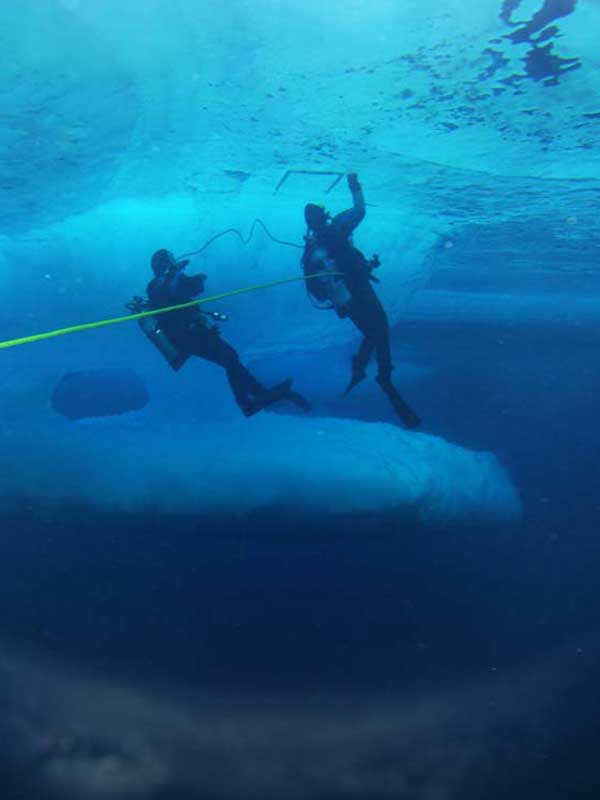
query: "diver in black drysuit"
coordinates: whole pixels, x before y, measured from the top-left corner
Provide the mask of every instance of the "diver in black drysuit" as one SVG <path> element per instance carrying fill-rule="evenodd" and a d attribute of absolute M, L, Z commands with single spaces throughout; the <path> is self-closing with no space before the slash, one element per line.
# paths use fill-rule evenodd
<path fill-rule="evenodd" d="M 386 313 L 370 282 L 376 280 L 370 271 L 380 264 L 376 255 L 370 262 L 352 243 L 352 233 L 365 216 L 365 207 L 363 193 L 356 174 L 352 173 L 347 178 L 353 201 L 353 207 L 338 214 L 332 219 L 322 206 L 311 204 L 305 206 L 305 218 L 308 228 L 302 262 L 306 276 L 319 272 L 330 271 L 341 273 L 341 277 L 322 280 L 314 279 L 307 282 L 308 291 L 321 301 L 329 300 L 340 318 L 348 317 L 364 335 L 359 350 L 352 359 L 352 377 L 346 389 L 346 394 L 366 377 L 366 365 L 375 351 L 378 368 L 377 381 L 390 400 L 394 409 L 407 428 L 417 428 L 421 420 L 405 402 L 391 381 L 392 370 L 389 325 Z"/>
<path fill-rule="evenodd" d="M 311 410 L 309 404 L 299 393 L 291 391 L 292 380 L 287 380 L 271 389 L 264 387 L 241 362 L 235 349 L 221 338 L 217 327 L 208 325 L 206 319 L 197 306 L 160 315 L 161 327 L 167 337 L 179 351 L 206 359 L 221 366 L 225 369 L 230 386 L 238 406 L 248 418 L 278 400 L 288 399 L 305 411 Z M 150 310 L 188 302 L 204 291 L 206 275 L 202 274 L 188 276 L 183 272 L 188 261 L 177 262 L 171 252 L 161 249 L 152 255 L 151 266 L 155 276 L 148 285 L 147 292 Z"/>

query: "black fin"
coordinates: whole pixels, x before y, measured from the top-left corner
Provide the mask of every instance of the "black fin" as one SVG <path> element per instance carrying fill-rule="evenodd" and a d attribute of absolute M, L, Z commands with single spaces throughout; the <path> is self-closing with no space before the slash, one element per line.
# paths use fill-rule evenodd
<path fill-rule="evenodd" d="M 250 417 L 272 404 L 285 398 L 289 395 L 293 381 L 288 379 L 267 390 L 258 397 L 244 406 L 243 411 L 246 417 Z"/>
<path fill-rule="evenodd" d="M 291 391 L 286 395 L 285 399 L 289 401 L 301 409 L 306 413 L 309 413 L 312 409 L 310 404 L 303 395 L 302 396 L 299 392 Z"/>
<path fill-rule="evenodd" d="M 401 419 L 406 428 L 413 429 L 420 427 L 421 421 L 417 414 L 411 409 L 394 386 L 389 379 L 382 378 L 377 376 L 376 380 L 388 397 L 396 413 Z"/>

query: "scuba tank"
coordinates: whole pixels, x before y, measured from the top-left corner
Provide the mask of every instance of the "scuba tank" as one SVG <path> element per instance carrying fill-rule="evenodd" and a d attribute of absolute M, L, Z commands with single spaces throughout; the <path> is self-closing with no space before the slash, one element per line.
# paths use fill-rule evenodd
<path fill-rule="evenodd" d="M 321 247 L 311 247 L 303 259 L 304 274 L 310 276 L 318 272 L 332 273 L 309 281 L 306 285 L 309 293 L 321 302 L 329 301 L 332 305 L 328 308 L 334 308 L 338 313 L 343 312 L 351 299 L 351 294 L 343 278 L 335 274 L 336 270 L 335 262 L 329 257 L 325 248 Z"/>
<path fill-rule="evenodd" d="M 180 369 L 189 357 L 188 353 L 181 352 L 169 339 L 165 333 L 160 327 L 158 318 L 149 316 L 138 319 L 138 325 L 148 339 L 162 355 L 170 365 L 172 369 L 176 371 Z M 132 313 L 140 313 L 148 308 L 147 304 L 143 298 L 136 296 L 131 303 L 125 305 Z"/>
<path fill-rule="evenodd" d="M 178 371 L 189 358 L 189 353 L 183 353 L 172 343 L 164 332 L 159 326 L 157 319 L 152 317 L 146 317 L 138 320 L 139 326 L 149 340 L 159 351 L 167 361 L 173 370 Z"/>
<path fill-rule="evenodd" d="M 321 285 L 323 292 L 338 313 L 343 312 L 352 298 L 351 294 L 345 282 L 341 276 L 335 274 L 336 270 L 335 262 L 329 257 L 325 248 L 319 248 L 314 251 L 313 257 L 313 261 L 320 265 L 316 270 L 332 274 L 327 276 L 317 279 Z"/>
<path fill-rule="evenodd" d="M 160 327 L 160 317 L 147 316 L 138 320 L 138 325 L 150 342 L 154 345 L 169 364 L 173 370 L 178 371 L 189 358 L 190 354 L 179 350 Z M 142 297 L 134 296 L 133 300 L 126 304 L 126 308 L 135 314 L 148 310 L 148 304 Z M 227 316 L 216 311 L 200 311 L 204 317 L 209 317 L 217 322 L 227 321 Z M 212 329 L 218 331 L 218 327 L 214 324 Z"/>

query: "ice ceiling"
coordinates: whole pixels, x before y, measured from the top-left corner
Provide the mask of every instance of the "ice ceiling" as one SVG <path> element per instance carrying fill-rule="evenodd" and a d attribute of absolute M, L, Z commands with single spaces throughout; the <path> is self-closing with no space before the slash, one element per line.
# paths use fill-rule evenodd
<path fill-rule="evenodd" d="M 481 172 L 505 177 L 600 179 L 600 51 L 597 46 L 600 17 L 599 0 L 480 0 L 476 3 L 429 0 L 334 0 L 330 3 L 260 0 L 130 0 L 6 0 L 0 6 L 0 73 L 2 232 L 10 234 L 124 196 L 272 191 L 284 170 L 292 168 L 355 169 L 390 202 L 417 192 L 424 207 L 450 205 L 452 188 L 482 182 Z"/>

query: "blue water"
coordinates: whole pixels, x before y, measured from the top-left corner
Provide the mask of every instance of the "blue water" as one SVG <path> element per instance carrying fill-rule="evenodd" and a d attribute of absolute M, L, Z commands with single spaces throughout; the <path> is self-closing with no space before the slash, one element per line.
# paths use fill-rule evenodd
<path fill-rule="evenodd" d="M 265 511 L 247 517 L 99 516 L 73 506 L 40 521 L 27 514 L 6 521 L 0 587 L 4 640 L 119 681 L 205 691 L 225 705 L 239 736 L 252 738 L 255 722 L 245 716 L 246 705 L 274 704 L 284 733 L 273 734 L 271 767 L 284 770 L 274 792 L 302 789 L 301 796 L 390 797 L 381 782 L 408 788 L 390 796 L 422 798 L 440 782 L 447 798 L 594 797 L 599 784 L 591 767 L 599 738 L 590 722 L 599 704 L 596 684 L 600 507 L 595 464 L 600 443 L 594 419 L 600 380 L 594 361 L 600 341 L 596 328 L 552 325 L 442 325 L 413 323 L 395 328 L 395 347 L 415 349 L 432 370 L 411 395 L 430 431 L 480 449 L 493 449 L 513 474 L 524 501 L 524 524 L 504 530 L 399 528 L 394 515 L 303 516 Z M 219 764 L 198 780 L 202 791 L 172 777 L 148 797 L 235 796 L 228 773 L 253 756 L 251 742 L 245 750 L 219 751 Z M 345 752 L 345 718 L 326 715 L 330 702 L 354 710 L 382 703 L 393 718 L 384 722 L 385 737 L 373 732 L 362 717 L 353 723 L 352 746 Z M 100 758 L 92 721 L 89 730 L 64 731 L 67 752 Z M 327 723 L 332 738 L 314 753 L 301 750 L 306 722 L 299 718 L 298 701 L 316 730 Z M 427 735 L 412 734 L 411 703 L 434 704 Z M 343 789 L 345 770 L 361 775 L 359 790 Z M 469 767 L 446 778 L 447 764 L 466 758 Z M 56 755 L 53 751 L 28 762 L 31 774 Z M 11 797 L 26 797 L 21 772 Z M 470 752 L 481 739 L 486 747 L 470 761 Z M 282 734 L 294 752 L 280 751 Z M 329 772 L 324 766 L 338 758 L 342 764 Z M 457 705 L 446 719 L 446 704 Z M 368 419 L 372 408 L 357 409 Z"/>
<path fill-rule="evenodd" d="M 371 375 L 347 397 L 342 396 L 357 338 L 349 322 L 312 307 L 300 282 L 221 299 L 213 309 L 229 316 L 221 330 L 256 375 L 269 386 L 289 376 L 314 405 L 309 418 L 289 406 L 242 418 L 219 368 L 195 360 L 173 373 L 134 324 L 115 325 L 0 351 L 0 800 L 595 800 L 599 795 L 600 536 L 599 311 L 600 94 L 597 52 L 598 0 L 456 0 L 308 2 L 258 0 L 4 0 L 0 5 L 0 340 L 122 315 L 133 294 L 143 294 L 157 248 L 192 254 L 188 272 L 205 272 L 210 294 L 299 277 L 306 202 L 323 203 L 333 215 L 351 204 L 344 174 L 358 172 L 368 212 L 354 235 L 357 248 L 382 256 L 377 291 L 391 317 L 396 384 L 423 421 L 421 432 L 403 431 Z"/>

